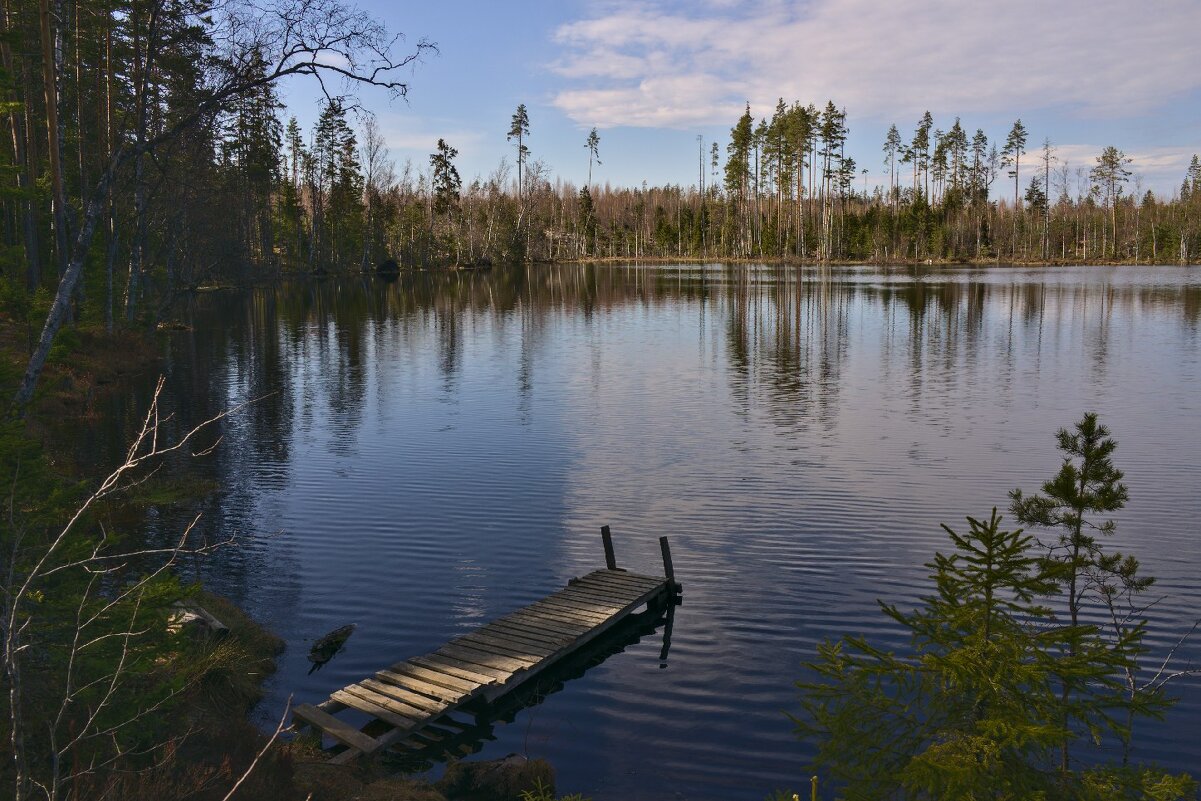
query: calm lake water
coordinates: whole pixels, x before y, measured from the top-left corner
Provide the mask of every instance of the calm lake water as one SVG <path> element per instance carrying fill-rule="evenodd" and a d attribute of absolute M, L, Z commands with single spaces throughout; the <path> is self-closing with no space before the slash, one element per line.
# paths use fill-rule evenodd
<path fill-rule="evenodd" d="M 1201 268 L 947 269 L 921 272 L 852 268 L 825 271 L 688 265 L 677 267 L 540 267 L 478 274 L 417 274 L 389 284 L 373 280 L 292 284 L 198 297 L 168 347 L 169 404 L 186 423 L 254 396 L 263 399 L 223 425 L 224 442 L 203 468 L 225 485 L 204 507 L 207 536 L 238 533 L 248 544 L 196 569 L 289 643 L 259 714 L 273 723 L 289 694 L 306 703 L 529 602 L 603 563 L 598 527 L 612 525 L 620 565 L 654 572 L 660 567 L 657 536 L 669 535 L 684 594 L 665 661 L 661 632 L 645 637 L 495 729 L 480 758 L 523 752 L 553 762 L 561 790 L 596 799 L 760 799 L 773 788 L 807 786 L 808 746 L 794 739 L 786 712 L 797 710 L 794 682 L 819 640 L 850 632 L 898 643 L 875 600 L 910 605 L 926 588 L 924 563 L 947 542 L 938 525 L 987 514 L 1014 486 L 1034 490 L 1059 467 L 1053 433 L 1093 409 L 1112 428 L 1131 494 L 1112 544 L 1134 550 L 1159 581 L 1149 644 L 1164 654 L 1201 614 Z M 1201 684 L 1178 685 L 1183 700 L 1163 724 L 1144 724 L 1137 754 L 1186 770 L 1201 767 Z M 309 676 L 308 642 L 348 621 L 359 624 L 345 651 Z M 96 429 L 92 445 L 117 446 L 121 426 Z M 145 388 L 120 402 L 125 420 L 146 396 Z M 178 513 L 151 522 L 166 536 L 177 530 Z M 1201 635 L 1178 655 L 1201 663 Z"/>

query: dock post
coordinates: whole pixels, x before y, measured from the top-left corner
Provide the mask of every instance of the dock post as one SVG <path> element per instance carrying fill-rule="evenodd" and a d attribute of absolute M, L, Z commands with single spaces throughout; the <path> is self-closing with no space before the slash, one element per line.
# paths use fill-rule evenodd
<path fill-rule="evenodd" d="M 676 585 L 674 574 L 674 569 L 668 539 L 666 535 L 659 538 L 661 549 L 664 568 L 664 574 L 674 589 Z"/>
<path fill-rule="evenodd" d="M 617 568 L 610 529 L 608 525 L 601 526 L 601 532 L 605 554 L 606 566 L 608 570 L 616 570 Z"/>

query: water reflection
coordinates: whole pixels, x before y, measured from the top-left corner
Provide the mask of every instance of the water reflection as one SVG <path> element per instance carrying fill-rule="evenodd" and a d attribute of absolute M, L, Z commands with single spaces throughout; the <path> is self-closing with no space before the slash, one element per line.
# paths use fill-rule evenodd
<path fill-rule="evenodd" d="M 243 532 L 248 545 L 190 570 L 246 606 L 291 643 L 262 714 L 273 719 L 287 694 L 310 700 L 532 601 L 600 563 L 596 527 L 613 523 L 622 564 L 655 566 L 657 536 L 669 535 L 689 603 L 676 612 L 669 668 L 660 670 L 659 642 L 638 642 L 507 725 L 492 729 L 484 756 L 535 748 L 558 767 L 561 787 L 602 801 L 626 796 L 760 799 L 771 787 L 796 785 L 805 755 L 780 710 L 793 708 L 792 683 L 817 640 L 850 631 L 895 638 L 876 611 L 876 597 L 903 604 L 923 591 L 924 563 L 942 543 L 938 524 L 985 513 L 1014 486 L 1035 487 L 1059 465 L 1051 433 L 1094 408 L 1114 430 L 1132 496 L 1114 545 L 1135 548 L 1168 597 L 1155 608 L 1153 647 L 1168 647 L 1197 616 L 1201 596 L 1197 401 L 1201 383 L 1201 268 L 1141 268 L 904 270 L 540 265 L 532 268 L 286 284 L 193 297 L 185 315 L 191 330 L 173 335 L 168 346 L 169 402 L 184 426 L 251 397 L 262 399 L 221 425 L 224 445 L 199 467 L 224 489 L 203 503 L 205 536 Z M 1175 734 L 1201 724 L 1201 691 L 1191 692 L 1162 728 L 1147 733 L 1145 751 L 1185 769 L 1201 763 L 1201 745 Z M 104 425 L 80 438 L 88 453 L 114 453 L 151 389 L 141 385 L 115 400 Z M 308 677 L 307 643 L 352 621 L 360 625 L 334 663 Z M 178 522 L 165 510 L 149 524 L 154 535 L 167 536 Z"/>

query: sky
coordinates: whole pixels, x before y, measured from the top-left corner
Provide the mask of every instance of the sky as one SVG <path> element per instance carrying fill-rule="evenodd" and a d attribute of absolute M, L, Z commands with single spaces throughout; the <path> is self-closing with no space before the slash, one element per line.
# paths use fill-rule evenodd
<path fill-rule="evenodd" d="M 869 170 L 868 185 L 886 182 L 881 145 L 891 122 L 908 138 L 926 109 L 944 131 L 959 117 L 970 134 L 978 128 L 1001 141 L 1019 116 L 1029 132 L 1030 159 L 1047 137 L 1073 177 L 1110 143 L 1130 155 L 1139 186 L 1170 195 L 1178 187 L 1191 156 L 1201 150 L 1201 0 L 875 0 L 573 0 L 398 2 L 394 0 L 357 0 L 358 5 L 407 38 L 400 49 L 425 38 L 439 48 L 405 75 L 410 87 L 406 100 L 390 101 L 383 92 L 361 92 L 360 101 L 379 120 L 393 159 L 424 171 L 439 136 L 459 151 L 457 164 L 465 181 L 490 175 L 515 150 L 505 136 L 518 103 L 529 109 L 531 158 L 544 160 L 552 175 L 581 185 L 587 178 L 587 131 L 599 128 L 601 165 L 593 167 L 593 182 L 617 185 L 695 184 L 698 179 L 698 135 L 725 148 L 730 129 L 748 102 L 755 117 L 770 115 L 778 98 L 823 106 L 829 98 L 849 113 L 848 155 Z M 294 81 L 283 88 L 284 101 L 305 126 L 316 119 L 318 96 L 312 82 Z"/>

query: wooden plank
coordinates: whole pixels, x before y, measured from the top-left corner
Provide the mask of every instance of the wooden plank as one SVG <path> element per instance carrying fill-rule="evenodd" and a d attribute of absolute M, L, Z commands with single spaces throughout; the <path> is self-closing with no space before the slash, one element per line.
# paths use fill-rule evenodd
<path fill-rule="evenodd" d="M 437 686 L 417 678 L 390 670 L 381 670 L 374 674 L 376 679 L 401 687 L 428 697 L 432 700 L 448 705 L 454 704 L 467 697 L 468 693 Z"/>
<path fill-rule="evenodd" d="M 436 653 L 443 654 L 468 662 L 508 672 L 510 674 L 520 671 L 539 661 L 532 658 L 526 659 L 504 655 L 487 650 L 483 646 L 474 648 L 463 645 L 452 644 L 448 643 L 439 648 Z"/>
<path fill-rule="evenodd" d="M 631 590 L 621 594 L 608 596 L 614 600 L 620 600 L 623 604 L 623 608 L 627 609 L 636 608 L 658 593 L 666 591 L 667 586 L 665 583 L 645 589 Z M 574 585 L 572 590 L 577 591 L 588 596 L 593 596 L 607 591 L 602 589 L 598 590 L 589 585 Z"/>
<path fill-rule="evenodd" d="M 625 606 L 644 596 L 649 592 L 653 592 L 667 586 L 665 581 L 652 585 L 644 585 L 615 587 L 603 581 L 596 581 L 589 580 L 576 583 L 569 589 L 579 593 L 622 601 Z"/>
<path fill-rule="evenodd" d="M 602 578 L 585 577 L 575 581 L 567 587 L 565 591 L 577 591 L 604 597 L 623 598 L 636 597 L 658 585 L 643 584 L 629 585 L 619 585 Z"/>
<path fill-rule="evenodd" d="M 535 632 L 527 628 L 508 628 L 490 624 L 467 636 L 483 635 L 488 636 L 496 636 L 526 646 L 530 646 L 557 651 L 566 643 L 574 639 L 568 635 L 555 637 L 548 634 Z"/>
<path fill-rule="evenodd" d="M 596 621 L 572 615 L 554 608 L 541 607 L 527 611 L 528 619 L 534 621 L 542 621 L 552 624 L 570 625 L 575 626 L 579 629 L 576 633 L 582 635 L 597 625 Z"/>
<path fill-rule="evenodd" d="M 364 679 L 359 682 L 358 686 L 392 699 L 406 708 L 396 710 L 403 714 L 410 715 L 417 719 L 422 719 L 432 714 L 440 714 L 445 711 L 448 705 L 419 695 L 408 690 L 392 684 L 374 679 Z"/>
<path fill-rule="evenodd" d="M 557 649 L 574 640 L 574 635 L 552 632 L 548 630 L 499 621 L 494 621 L 478 631 L 485 633 L 493 632 L 525 641 L 544 644 Z"/>
<path fill-rule="evenodd" d="M 371 754 L 381 746 L 376 740 L 348 724 L 331 715 L 324 712 L 309 704 L 302 704 L 293 708 L 293 715 L 316 729 L 329 735 L 336 740 L 364 754 Z"/>
<path fill-rule="evenodd" d="M 613 614 L 625 608 L 630 604 L 609 602 L 603 603 L 571 596 L 562 593 L 547 597 L 543 602 L 561 605 L 580 611 L 589 612 L 607 618 Z"/>
<path fill-rule="evenodd" d="M 619 571 L 615 572 L 605 571 L 593 571 L 594 574 L 619 577 L 630 580 L 641 580 L 657 584 L 663 582 L 664 577 L 655 575 L 646 574 L 642 574 L 626 571 Z"/>
<path fill-rule="evenodd" d="M 598 621 L 591 618 L 578 615 L 553 607 L 539 606 L 530 608 L 526 612 L 532 620 L 542 620 L 554 623 L 578 626 L 581 630 L 580 635 L 598 625 Z"/>
<path fill-rule="evenodd" d="M 622 571 L 597 570 L 585 575 L 629 584 L 644 584 L 648 583 L 653 584 L 661 583 L 665 577 L 640 574 Z"/>
<path fill-rule="evenodd" d="M 492 680 L 488 679 L 481 681 L 461 677 L 449 674 L 441 670 L 433 669 L 407 661 L 394 664 L 388 669 L 396 673 L 413 677 L 419 680 L 426 681 L 433 685 L 444 687 L 453 692 L 472 693 L 483 685 L 487 684 Z"/>
<path fill-rule="evenodd" d="M 550 599 L 545 599 L 527 608 L 530 613 L 539 616 L 547 614 L 564 618 L 568 621 L 591 627 L 607 618 L 607 614 L 576 608 L 564 603 L 557 603 Z"/>
<path fill-rule="evenodd" d="M 480 645 L 497 647 L 518 656 L 533 658 L 537 662 L 559 649 L 544 643 L 535 643 L 524 641 L 512 636 L 507 636 L 494 630 L 486 633 L 481 630 L 459 638 L 454 641 L 472 647 L 472 642 Z"/>
<path fill-rule="evenodd" d="M 368 700 L 343 690 L 339 690 L 331 694 L 331 698 L 348 707 L 370 715 L 395 727 L 408 729 L 413 725 L 414 721 L 404 716 L 393 712 Z"/>
<path fill-rule="evenodd" d="M 397 698 L 403 702 L 428 712 L 441 712 L 458 701 L 460 699 L 447 700 L 436 698 L 432 698 L 420 692 L 415 691 L 401 682 L 412 681 L 406 677 L 385 670 L 377 672 L 373 678 L 363 680 L 360 684 L 366 681 L 380 682 L 392 689 L 391 696 Z M 403 693 L 403 697 L 394 693 Z"/>
<path fill-rule="evenodd" d="M 528 624 L 549 631 L 556 631 L 568 636 L 577 636 L 588 630 L 589 625 L 573 622 L 550 620 L 530 612 L 526 609 L 521 609 L 498 620 L 497 622 L 513 625 L 523 625 Z"/>
<path fill-rule="evenodd" d="M 663 583 L 664 579 L 660 577 L 641 576 L 632 574 L 608 571 L 595 571 L 586 575 L 581 579 L 590 579 L 596 581 L 605 582 L 612 586 L 625 587 L 652 587 Z"/>
<path fill-rule="evenodd" d="M 567 620 L 576 620 L 586 624 L 590 627 L 598 625 L 608 619 L 609 615 L 574 608 L 569 605 L 556 603 L 549 600 L 544 600 L 530 608 L 537 613 L 560 617 Z"/>
<path fill-rule="evenodd" d="M 627 606 L 643 594 L 642 592 L 637 590 L 619 591 L 581 583 L 576 583 L 555 595 L 559 597 L 577 598 L 597 603 L 616 605 L 623 607 Z"/>
<path fill-rule="evenodd" d="M 408 718 L 414 723 L 418 723 L 428 718 L 430 713 L 400 702 L 361 683 L 346 686 L 342 691 L 362 698 L 385 708 L 397 714 Z M 362 681 L 373 681 L 368 678 Z"/>
<path fill-rule="evenodd" d="M 479 682 L 481 686 L 492 686 L 506 681 L 512 674 L 511 672 L 498 670 L 467 662 L 437 653 L 433 653 L 420 657 L 413 657 L 410 661 L 421 666 L 443 671 L 452 675 L 470 679 Z"/>

